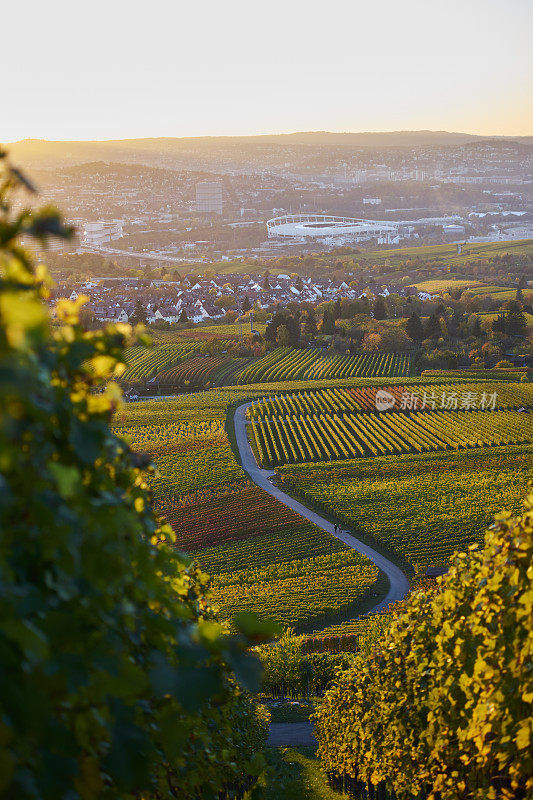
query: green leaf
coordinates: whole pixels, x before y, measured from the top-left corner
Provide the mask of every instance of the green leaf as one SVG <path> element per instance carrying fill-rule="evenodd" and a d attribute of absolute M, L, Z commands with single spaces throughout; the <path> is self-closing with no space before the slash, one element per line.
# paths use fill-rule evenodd
<path fill-rule="evenodd" d="M 105 759 L 105 767 L 118 787 L 125 790 L 132 790 L 139 786 L 146 786 L 149 780 L 151 762 L 155 755 L 154 748 L 146 731 L 126 718 L 118 719 L 113 729 L 110 752 Z"/>
<path fill-rule="evenodd" d="M 263 669 L 260 660 L 255 656 L 242 651 L 234 651 L 236 652 L 226 654 L 226 661 L 232 669 L 239 684 L 244 688 L 251 692 L 255 692 L 259 691 Z"/>
<path fill-rule="evenodd" d="M 233 618 L 233 623 L 236 629 L 252 640 L 257 641 L 267 641 L 281 634 L 282 630 L 281 626 L 273 620 L 269 619 L 262 619 L 252 612 L 237 612 Z"/>
<path fill-rule="evenodd" d="M 80 488 L 81 484 L 81 476 L 79 472 L 75 467 L 64 465 L 58 462 L 51 462 L 50 469 L 58 485 L 61 495 L 67 499 L 72 498 Z"/>

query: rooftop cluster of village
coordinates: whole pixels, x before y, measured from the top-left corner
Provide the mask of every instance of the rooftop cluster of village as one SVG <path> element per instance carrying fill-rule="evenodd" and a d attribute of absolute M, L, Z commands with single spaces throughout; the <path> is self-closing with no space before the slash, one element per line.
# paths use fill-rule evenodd
<path fill-rule="evenodd" d="M 211 320 L 221 320 L 253 309 L 267 311 L 297 303 L 309 304 L 314 307 L 321 303 L 343 299 L 357 300 L 363 297 L 372 298 L 379 296 L 417 297 L 422 300 L 430 300 L 433 295 L 425 291 L 418 291 L 415 287 L 398 284 L 383 284 L 372 282 L 363 287 L 354 282 L 325 278 L 320 280 L 294 275 L 281 274 L 261 277 L 237 274 L 225 274 L 209 278 L 185 278 L 181 281 L 146 280 L 137 278 L 93 280 L 79 282 L 59 283 L 52 292 L 51 303 L 61 296 L 75 300 L 81 293 L 88 297 L 87 309 L 93 313 L 96 320 L 102 322 L 127 322 L 140 313 L 145 323 L 152 324 L 162 321 L 171 324 L 182 322 L 197 324 Z"/>

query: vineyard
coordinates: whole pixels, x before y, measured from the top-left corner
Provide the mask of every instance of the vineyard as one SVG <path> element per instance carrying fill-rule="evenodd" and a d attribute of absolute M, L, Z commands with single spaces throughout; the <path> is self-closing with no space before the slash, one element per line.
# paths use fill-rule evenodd
<path fill-rule="evenodd" d="M 380 637 L 354 658 L 351 666 L 339 673 L 314 716 L 319 758 L 332 786 L 358 800 L 528 800 L 533 797 L 533 773 L 532 724 L 533 694 L 531 690 L 532 626 L 533 495 L 528 495 L 518 515 L 498 513 L 480 548 L 454 554 L 448 573 L 432 591 L 426 587 L 414 592 L 394 614 Z"/>
<path fill-rule="evenodd" d="M 503 505 L 517 509 L 533 467 L 533 447 L 528 445 L 478 450 L 381 457 L 348 461 L 341 463 L 306 464 L 279 468 L 281 485 L 300 495 L 317 508 L 333 514 L 357 536 L 371 544 L 376 543 L 422 569 L 429 565 L 444 566 L 452 553 L 480 539 L 490 519 Z"/>
<path fill-rule="evenodd" d="M 410 415 L 346 415 L 342 417 L 316 414 L 305 417 L 278 418 L 253 423 L 253 433 L 257 450 L 262 464 L 269 467 L 301 462 L 346 459 L 358 456 L 374 456 L 390 453 L 420 452 L 439 449 L 455 449 L 531 442 L 533 438 L 533 414 L 514 411 L 460 412 L 415 413 Z"/>
<path fill-rule="evenodd" d="M 533 464 L 533 448 L 529 445 L 507 446 L 497 440 L 531 439 L 531 411 L 519 412 L 517 408 L 531 406 L 531 385 L 520 383 L 427 384 L 410 379 L 396 386 L 386 383 L 381 389 L 391 393 L 398 407 L 406 390 L 422 401 L 426 393 L 426 409 L 414 412 L 406 409 L 374 413 L 377 387 L 361 385 L 279 394 L 261 399 L 261 386 L 217 389 L 178 397 L 126 404 L 115 417 L 116 430 L 127 438 L 133 448 L 149 454 L 156 461 L 157 473 L 150 478 L 157 510 L 168 518 L 177 534 L 177 548 L 192 552 L 212 578 L 213 597 L 224 619 L 230 620 L 235 610 L 250 609 L 302 631 L 338 635 L 359 632 L 366 623 L 353 618 L 373 605 L 384 592 L 383 580 L 372 566 L 324 531 L 306 521 L 251 483 L 237 462 L 225 429 L 228 406 L 256 395 L 251 411 L 252 426 L 271 428 L 280 455 L 280 433 L 285 432 L 287 454 L 294 458 L 290 442 L 301 463 L 286 462 L 277 469 L 282 484 L 317 508 L 331 514 L 358 537 L 414 564 L 423 571 L 429 564 L 444 565 L 454 549 L 478 540 L 489 516 L 503 504 L 515 504 Z M 495 411 L 439 411 L 442 391 L 463 393 L 496 394 Z M 364 451 L 353 447 L 354 458 L 350 461 L 330 430 L 340 431 L 341 422 Z M 306 439 L 314 455 L 314 462 L 302 460 Z M 436 392 L 436 411 L 432 411 L 432 392 Z M 289 426 L 302 433 L 299 443 Z M 493 445 L 481 451 L 479 441 Z M 313 439 L 311 423 L 318 425 Z M 347 425 L 349 418 L 360 432 Z"/>
<path fill-rule="evenodd" d="M 132 384 L 149 381 L 151 385 L 167 389 L 204 388 L 214 385 L 253 384 L 258 382 L 386 377 L 405 377 L 411 374 L 410 360 L 408 356 L 388 354 L 364 355 L 329 355 L 313 350 L 298 350 L 290 347 L 278 348 L 261 358 L 232 358 L 228 356 L 204 356 L 205 343 L 202 337 L 192 337 L 191 341 L 182 340 L 179 344 L 161 343 L 149 348 L 138 345 L 127 349 L 125 357 L 129 367 L 121 377 L 122 384 Z M 231 342 L 226 338 L 219 339 L 219 346 Z"/>
<path fill-rule="evenodd" d="M 168 389 L 177 388 L 175 389 L 206 387 L 219 381 L 230 380 L 232 374 L 242 368 L 247 359 L 236 359 L 204 356 L 187 360 L 175 367 L 160 372 L 153 378 L 153 382 L 159 386 Z"/>
<path fill-rule="evenodd" d="M 474 368 L 462 369 L 426 369 L 421 371 L 421 378 L 431 379 L 443 377 L 451 379 L 459 379 L 466 380 L 474 378 L 481 378 L 487 380 L 503 380 L 518 381 L 525 376 L 527 378 L 528 369 L 526 367 L 522 368 L 517 368 L 506 367 L 495 369 Z"/>
<path fill-rule="evenodd" d="M 172 332 L 173 336 L 193 339 L 198 341 L 238 339 L 240 337 L 241 327 L 238 322 L 230 323 L 202 324 Z M 250 334 L 249 317 L 243 317 L 242 326 L 242 332 L 245 336 Z M 263 336 L 266 328 L 265 324 L 254 320 L 254 329 Z"/>
<path fill-rule="evenodd" d="M 143 401 L 125 406 L 115 418 L 115 429 L 129 440 L 133 448 L 147 453 L 156 461 L 157 471 L 150 479 L 157 507 L 162 510 L 173 503 L 177 497 L 218 485 L 230 485 L 237 481 L 244 481 L 244 474 L 235 459 L 225 431 L 225 410 L 223 405 L 210 400 L 202 402 L 200 395 L 185 396 L 174 401 L 160 400 Z"/>
<path fill-rule="evenodd" d="M 444 565 L 452 552 L 478 540 L 491 514 L 504 504 L 515 505 L 533 464 L 533 448 L 528 444 L 509 446 L 506 441 L 531 440 L 531 411 L 517 411 L 531 406 L 531 385 L 512 382 L 428 383 L 406 379 L 398 385 L 384 383 L 381 389 L 395 398 L 394 410 L 375 413 L 377 385 L 346 386 L 280 394 L 291 385 L 281 383 L 277 394 L 261 399 L 261 386 L 218 389 L 179 397 L 126 404 L 115 417 L 116 431 L 126 436 L 133 448 L 149 454 L 156 462 L 157 472 L 150 478 L 156 509 L 170 520 L 177 535 L 177 547 L 193 554 L 212 577 L 213 600 L 229 623 L 236 610 L 251 610 L 303 632 L 340 636 L 360 632 L 366 626 L 365 619 L 353 619 L 376 603 L 386 590 L 383 579 L 373 565 L 251 483 L 236 460 L 226 432 L 227 407 L 255 395 L 250 426 L 271 431 L 280 456 L 283 432 L 287 456 L 302 463 L 279 460 L 278 476 L 283 485 L 311 505 L 330 514 L 361 539 L 415 565 L 422 573 L 427 565 Z M 459 396 L 476 393 L 479 400 L 485 393 L 490 409 L 495 392 L 494 411 L 440 410 L 441 396 L 455 391 Z M 406 391 L 426 404 L 423 410 L 400 409 Z M 304 461 L 306 440 L 315 460 Z M 354 438 L 341 438 L 341 422 Z M 360 449 L 348 450 L 348 442 L 359 442 Z M 493 446 L 482 450 L 479 443 Z"/>
<path fill-rule="evenodd" d="M 167 519 L 179 533 L 180 547 L 190 552 L 220 544 L 245 539 L 267 533 L 275 535 L 290 525 L 299 525 L 301 521 L 287 508 L 273 503 L 269 495 L 248 481 L 227 485 L 182 496 L 173 503 L 167 503 L 165 509 Z M 226 561 L 225 568 L 233 568 L 233 561 Z"/>
<path fill-rule="evenodd" d="M 393 354 L 357 355 L 327 355 L 315 350 L 297 350 L 287 347 L 276 349 L 262 358 L 254 362 L 237 375 L 238 381 L 243 384 L 273 381 L 304 380 L 312 380 L 326 378 L 381 377 L 407 376 L 411 373 L 410 356 Z"/>
<path fill-rule="evenodd" d="M 194 442 L 200 443 L 207 439 L 212 443 L 225 441 L 224 424 L 222 420 L 215 420 L 201 421 L 197 420 L 189 422 L 177 422 L 164 424 L 142 425 L 130 427 L 115 426 L 117 434 L 125 437 L 133 449 L 151 453 L 169 452 L 178 448 L 184 443 Z"/>
<path fill-rule="evenodd" d="M 303 392 L 286 396 L 274 396 L 253 404 L 250 410 L 252 442 L 261 463 L 269 467 L 309 461 L 325 461 L 387 454 L 501 445 L 531 442 L 533 434 L 533 386 L 528 384 L 441 384 L 438 388 L 426 386 L 394 386 L 377 388 L 331 389 L 313 393 Z M 382 391 L 392 407 L 385 413 L 374 413 Z"/>
<path fill-rule="evenodd" d="M 125 360 L 129 367 L 121 376 L 121 382 L 126 384 L 145 381 L 159 371 L 176 364 L 190 357 L 198 347 L 190 343 L 181 343 L 179 344 L 168 344 L 156 346 L 149 348 L 139 345 L 128 348 L 125 352 Z"/>
<path fill-rule="evenodd" d="M 245 482 L 184 496 L 165 508 L 166 517 L 178 535 L 178 546 L 194 554 L 203 566 L 213 577 L 213 600 L 223 619 L 230 619 L 236 611 L 253 610 L 264 618 L 272 617 L 285 626 L 316 629 L 331 620 L 353 615 L 353 610 L 363 598 L 370 595 L 378 576 L 378 570 L 371 563 L 320 529 L 306 522 L 288 508 L 254 485 Z"/>
<path fill-rule="evenodd" d="M 115 430 L 125 436 L 133 448 L 147 453 L 155 459 L 158 472 L 151 478 L 155 507 L 172 524 L 177 536 L 176 546 L 193 554 L 212 577 L 213 602 L 219 607 L 221 618 L 230 621 L 235 611 L 252 610 L 264 618 L 272 617 L 282 624 L 304 630 L 318 630 L 325 625 L 338 623 L 373 605 L 386 588 L 373 565 L 326 532 L 308 522 L 247 480 L 235 459 L 224 428 L 227 405 L 236 394 L 213 391 L 171 400 L 156 400 L 127 405 L 117 418 Z"/>
<path fill-rule="evenodd" d="M 264 617 L 275 618 L 281 625 L 305 630 L 308 626 L 315 629 L 333 616 L 345 615 L 352 616 L 360 610 L 360 600 L 374 587 L 378 574 L 378 569 L 364 557 L 352 550 L 346 550 L 335 554 L 271 564 L 264 569 L 252 568 L 235 572 L 215 575 L 213 582 L 213 601 L 223 609 L 223 617 L 230 617 L 238 611 L 254 611 Z"/>
<path fill-rule="evenodd" d="M 298 392 L 291 395 L 276 395 L 253 402 L 250 411 L 250 419 L 265 419 L 279 416 L 286 417 L 297 414 L 340 414 L 364 411 L 375 411 L 378 392 L 385 391 L 392 395 L 394 402 L 390 410 L 433 410 L 445 408 L 468 409 L 477 407 L 486 408 L 492 407 L 500 409 L 533 406 L 533 384 L 489 383 L 480 382 L 455 384 L 442 382 L 437 385 L 418 383 L 407 386 L 403 385 L 364 386 L 351 388 L 336 388 L 313 392 Z"/>

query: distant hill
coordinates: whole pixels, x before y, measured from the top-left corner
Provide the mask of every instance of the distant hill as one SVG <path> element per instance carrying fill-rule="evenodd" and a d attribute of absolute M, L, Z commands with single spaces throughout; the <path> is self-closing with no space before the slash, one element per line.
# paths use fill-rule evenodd
<path fill-rule="evenodd" d="M 341 133 L 322 131 L 272 135 L 248 136 L 161 138 L 152 138 L 98 141 L 73 141 L 69 142 L 32 139 L 23 140 L 6 145 L 13 157 L 23 163 L 42 166 L 77 164 L 89 161 L 144 161 L 152 161 L 154 157 L 166 157 L 225 152 L 245 147 L 249 154 L 257 147 L 292 145 L 296 146 L 365 148 L 435 146 L 457 146 L 491 141 L 500 142 L 511 141 L 521 145 L 533 146 L 533 136 L 519 137 L 490 137 L 443 131 L 413 131 Z"/>

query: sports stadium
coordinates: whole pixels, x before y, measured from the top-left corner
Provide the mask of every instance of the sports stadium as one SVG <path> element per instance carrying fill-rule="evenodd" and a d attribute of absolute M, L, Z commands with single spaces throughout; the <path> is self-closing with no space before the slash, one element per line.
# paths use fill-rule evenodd
<path fill-rule="evenodd" d="M 336 238 L 355 241 L 361 241 L 376 238 L 385 242 L 393 242 L 399 234 L 399 222 L 377 221 L 317 214 L 319 215 L 287 215 L 274 218 L 267 221 L 268 237 L 288 237 L 301 239 L 310 238 Z"/>

